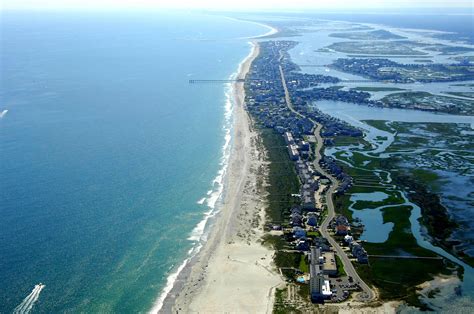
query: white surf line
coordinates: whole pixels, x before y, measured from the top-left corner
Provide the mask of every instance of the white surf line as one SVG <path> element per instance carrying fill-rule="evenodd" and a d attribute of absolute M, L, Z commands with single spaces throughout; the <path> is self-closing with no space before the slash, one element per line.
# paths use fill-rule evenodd
<path fill-rule="evenodd" d="M 24 313 L 29 313 L 31 310 L 34 304 L 38 299 L 41 291 L 44 287 L 44 285 L 40 284 L 39 285 L 35 285 L 35 287 L 29 295 L 14 309 L 13 313 L 17 314 Z"/>

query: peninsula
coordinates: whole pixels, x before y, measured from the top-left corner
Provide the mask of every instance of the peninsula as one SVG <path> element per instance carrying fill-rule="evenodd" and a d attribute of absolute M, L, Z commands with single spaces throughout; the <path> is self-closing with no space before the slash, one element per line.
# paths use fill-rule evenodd
<path fill-rule="evenodd" d="M 383 119 L 356 119 L 348 115 L 334 115 L 333 107 L 348 105 L 386 110 L 406 110 L 425 113 L 419 122 L 435 112 L 450 113 L 454 119 L 469 121 L 472 110 L 472 100 L 465 96 L 472 80 L 472 65 L 466 62 L 452 63 L 452 57 L 436 64 L 437 56 L 470 53 L 470 47 L 452 48 L 446 45 L 413 43 L 409 33 L 391 29 L 378 30 L 373 26 L 328 21 L 316 23 L 314 34 L 328 38 L 349 38 L 369 43 L 358 28 L 371 28 L 371 40 L 389 40 L 407 50 L 404 58 L 434 58 L 433 63 L 413 64 L 413 60 L 393 61 L 381 44 L 377 51 L 349 51 L 355 42 L 343 49 L 332 45 L 312 50 L 317 54 L 327 54 L 338 49 L 350 58 L 334 57 L 330 64 L 317 64 L 311 60 L 296 60 L 292 52 L 305 43 L 304 38 L 295 38 L 299 31 L 289 23 L 269 23 L 281 32 L 254 41 L 252 53 L 241 66 L 234 83 L 235 101 L 234 143 L 223 207 L 203 251 L 195 259 L 165 304 L 165 308 L 179 312 L 213 312 L 228 308 L 232 312 L 307 312 L 323 306 L 338 310 L 368 309 L 383 312 L 395 312 L 398 306 L 411 306 L 420 309 L 434 309 L 441 305 L 430 299 L 444 289 L 464 290 L 470 296 L 472 277 L 471 257 L 465 254 L 455 237 L 459 226 L 430 184 L 436 181 L 431 169 L 415 171 L 406 168 L 413 152 L 431 149 L 426 143 L 406 140 L 420 136 L 420 132 L 400 139 L 397 134 L 409 132 L 410 126 L 393 121 L 389 116 Z M 446 128 L 432 125 L 431 121 L 415 127 L 445 134 Z M 471 143 L 466 143 L 452 163 L 469 154 Z M 345 33 L 319 32 L 332 27 L 345 29 Z M 464 160 L 463 168 L 472 171 L 472 163 Z M 458 132 L 469 132 L 461 122 Z M 452 85 L 453 80 L 467 83 Z M 354 52 L 368 55 L 354 57 Z M 449 91 L 438 90 L 438 84 Z M 400 148 L 402 140 L 407 150 Z"/>

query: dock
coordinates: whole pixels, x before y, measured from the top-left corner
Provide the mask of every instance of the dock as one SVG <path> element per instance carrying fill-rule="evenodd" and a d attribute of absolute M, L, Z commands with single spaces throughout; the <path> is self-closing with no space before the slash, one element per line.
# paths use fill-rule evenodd
<path fill-rule="evenodd" d="M 191 79 L 190 81 L 189 79 L 189 84 L 198 84 L 203 83 L 214 84 L 231 83 L 235 83 L 235 82 L 239 83 L 243 83 L 247 80 L 243 79 Z"/>

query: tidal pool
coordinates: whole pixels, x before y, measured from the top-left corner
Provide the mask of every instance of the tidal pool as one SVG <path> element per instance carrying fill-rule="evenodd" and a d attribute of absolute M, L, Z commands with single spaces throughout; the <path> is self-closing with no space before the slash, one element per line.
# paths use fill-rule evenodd
<path fill-rule="evenodd" d="M 394 225 L 392 222 L 383 223 L 383 214 L 380 209 L 381 207 L 372 209 L 372 208 L 363 209 L 361 210 L 352 208 L 357 201 L 362 201 L 379 202 L 386 199 L 390 196 L 383 192 L 372 192 L 370 193 L 356 193 L 351 195 L 350 201 L 352 202 L 349 208 L 353 213 L 353 217 L 361 220 L 364 225 L 369 227 L 364 229 L 360 239 L 363 240 L 374 243 L 382 243 L 386 241 Z"/>

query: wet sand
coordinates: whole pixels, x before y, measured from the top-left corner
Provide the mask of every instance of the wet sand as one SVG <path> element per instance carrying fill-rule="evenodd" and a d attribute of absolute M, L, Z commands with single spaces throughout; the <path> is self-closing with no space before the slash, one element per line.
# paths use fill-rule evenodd
<path fill-rule="evenodd" d="M 263 235 L 263 226 L 265 218 L 265 205 L 262 198 L 262 181 L 265 177 L 265 161 L 261 149 L 257 149 L 259 139 L 257 134 L 252 128 L 250 119 L 245 109 L 245 91 L 242 83 L 234 83 L 234 108 L 233 143 L 231 157 L 226 180 L 226 186 L 223 198 L 222 208 L 211 227 L 209 237 L 200 252 L 184 270 L 162 308 L 162 312 L 197 313 L 223 312 L 232 313 L 271 313 L 273 306 L 274 288 L 284 282 L 272 265 L 274 251 L 261 245 L 260 240 Z M 259 52 L 258 44 L 253 44 L 252 52 L 240 66 L 238 78 L 244 78 L 252 62 Z"/>

